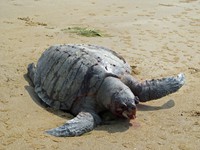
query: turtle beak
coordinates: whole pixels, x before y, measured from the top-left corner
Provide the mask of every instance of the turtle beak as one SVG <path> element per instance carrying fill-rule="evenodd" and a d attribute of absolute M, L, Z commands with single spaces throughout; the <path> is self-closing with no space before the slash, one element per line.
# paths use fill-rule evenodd
<path fill-rule="evenodd" d="M 128 119 L 135 119 L 136 117 L 136 108 L 133 112 L 133 110 L 129 111 L 126 110 L 122 112 L 122 116 Z"/>
<path fill-rule="evenodd" d="M 122 116 L 128 119 L 129 119 L 128 113 L 129 114 L 127 110 L 125 110 L 124 112 L 123 110 Z"/>
<path fill-rule="evenodd" d="M 128 119 L 135 119 L 136 117 L 136 108 L 134 104 L 129 104 L 128 107 L 128 109 L 122 112 L 122 116 Z"/>
<path fill-rule="evenodd" d="M 136 106 L 135 102 L 131 102 L 125 103 L 124 102 L 120 103 L 116 102 L 115 105 L 114 111 L 113 112 L 111 108 L 111 110 L 113 113 L 120 117 L 122 117 L 128 119 L 135 119 L 136 117 Z"/>

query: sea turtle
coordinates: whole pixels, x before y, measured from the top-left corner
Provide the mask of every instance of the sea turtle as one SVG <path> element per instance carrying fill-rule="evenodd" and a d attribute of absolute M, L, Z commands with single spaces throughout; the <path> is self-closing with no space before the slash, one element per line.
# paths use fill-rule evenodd
<path fill-rule="evenodd" d="M 119 55 L 115 52 L 107 48 L 99 46 L 82 44 L 70 44 L 66 45 L 58 45 L 52 46 L 45 51 L 40 58 L 36 66 L 32 63 L 28 65 L 28 75 L 34 85 L 35 92 L 41 100 L 51 107 L 62 110 L 65 110 L 76 116 L 60 127 L 46 131 L 48 133 L 55 136 L 78 136 L 90 131 L 100 124 L 102 119 L 99 115 L 100 112 L 107 110 L 117 116 L 131 119 L 136 117 L 136 104 L 147 101 L 160 98 L 176 91 L 184 84 L 185 79 L 184 74 L 180 73 L 177 77 L 168 77 L 166 78 L 149 80 L 142 82 L 137 81 L 131 74 L 131 68 L 127 62 Z"/>

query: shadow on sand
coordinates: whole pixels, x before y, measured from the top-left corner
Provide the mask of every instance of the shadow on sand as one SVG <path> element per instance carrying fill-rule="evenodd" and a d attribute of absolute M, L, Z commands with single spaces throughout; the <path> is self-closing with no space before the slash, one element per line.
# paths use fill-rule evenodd
<path fill-rule="evenodd" d="M 34 90 L 33 84 L 32 82 L 27 75 L 27 74 L 24 75 L 24 79 L 30 84 L 25 86 L 24 87 L 29 94 L 33 101 L 35 103 L 41 107 L 45 110 L 58 116 L 67 120 L 72 119 L 74 116 L 69 113 L 69 112 L 58 110 L 56 110 L 50 107 L 38 97 Z"/>
<path fill-rule="evenodd" d="M 175 104 L 174 100 L 170 100 L 168 101 L 161 106 L 154 106 L 146 105 L 141 103 L 137 105 L 137 109 L 140 111 L 152 111 L 164 109 L 169 109 L 175 106 Z"/>
<path fill-rule="evenodd" d="M 102 130 L 106 131 L 110 133 L 123 132 L 129 129 L 129 127 L 133 126 L 133 124 L 131 124 L 129 120 L 125 119 L 118 118 L 111 114 L 110 112 L 106 111 L 99 115 L 102 117 L 103 121 L 102 125 L 94 129 L 97 130 Z M 45 103 L 40 99 L 34 91 L 33 84 L 28 77 L 26 73 L 24 76 L 25 80 L 30 84 L 24 87 L 27 91 L 31 97 L 34 102 L 41 107 L 47 111 L 56 115 L 67 120 L 72 119 L 74 116 L 67 112 L 59 110 L 55 110 L 52 108 L 51 108 Z M 138 111 L 152 111 L 164 109 L 168 109 L 172 108 L 175 104 L 173 100 L 170 100 L 161 106 L 150 106 L 143 104 L 138 104 L 137 107 Z"/>

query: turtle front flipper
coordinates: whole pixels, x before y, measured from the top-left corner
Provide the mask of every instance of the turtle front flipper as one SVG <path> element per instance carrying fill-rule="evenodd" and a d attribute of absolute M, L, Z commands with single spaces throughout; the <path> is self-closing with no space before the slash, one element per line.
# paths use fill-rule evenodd
<path fill-rule="evenodd" d="M 131 90 L 135 95 L 139 97 L 139 101 L 142 102 L 150 101 L 151 100 L 158 99 L 167 95 L 173 93 L 177 91 L 184 85 L 185 81 L 185 77 L 183 73 L 181 73 L 175 77 L 168 77 L 160 79 L 147 80 L 141 83 L 139 82 L 131 76 L 126 76 L 122 78 L 122 81 L 129 86 Z"/>
<path fill-rule="evenodd" d="M 94 129 L 101 121 L 100 117 L 96 114 L 91 112 L 80 112 L 76 117 L 71 120 L 70 120 L 63 125 L 59 127 L 46 131 L 48 134 L 59 137 L 67 137 L 78 136 L 90 131 Z"/>
<path fill-rule="evenodd" d="M 158 99 L 167 95 L 173 93 L 177 91 L 183 86 L 185 82 L 185 78 L 184 74 L 180 73 L 178 76 L 174 77 L 170 77 L 154 80 L 148 80 L 141 84 L 142 90 L 138 96 L 141 102 L 143 102 L 151 100 Z"/>

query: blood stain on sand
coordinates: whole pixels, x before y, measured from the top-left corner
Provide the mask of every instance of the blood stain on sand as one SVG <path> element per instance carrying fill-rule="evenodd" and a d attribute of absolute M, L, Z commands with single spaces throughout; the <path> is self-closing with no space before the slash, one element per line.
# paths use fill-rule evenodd
<path fill-rule="evenodd" d="M 134 120 L 130 120 L 130 126 L 134 128 L 140 128 L 141 126 L 142 125 L 138 122 Z"/>

